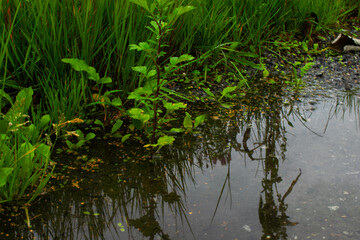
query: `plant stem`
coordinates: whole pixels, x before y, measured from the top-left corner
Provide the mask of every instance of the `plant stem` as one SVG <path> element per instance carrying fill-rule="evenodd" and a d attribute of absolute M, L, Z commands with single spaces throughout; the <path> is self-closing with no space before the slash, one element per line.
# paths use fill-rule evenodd
<path fill-rule="evenodd" d="M 155 144 L 156 137 L 157 121 L 158 101 L 157 99 L 159 95 L 160 87 L 161 70 L 160 67 L 160 61 L 161 45 L 162 35 L 161 20 L 157 20 L 156 23 L 158 25 L 159 31 L 159 35 L 157 45 L 157 55 L 156 53 L 157 58 L 155 62 L 157 74 L 157 87 L 155 95 L 154 108 L 154 115 L 153 128 L 153 132 L 151 140 L 151 144 Z"/>

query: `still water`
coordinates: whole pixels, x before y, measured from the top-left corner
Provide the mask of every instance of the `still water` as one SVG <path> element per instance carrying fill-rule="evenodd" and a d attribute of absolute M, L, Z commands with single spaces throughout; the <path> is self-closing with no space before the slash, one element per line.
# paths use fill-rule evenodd
<path fill-rule="evenodd" d="M 359 91 L 350 93 L 340 92 L 326 92 L 328 96 L 286 97 L 281 96 L 260 100 L 260 104 L 253 108 L 243 107 L 210 113 L 206 124 L 202 125 L 196 133 L 179 136 L 174 146 L 163 149 L 162 156 L 150 162 L 141 151 L 128 145 L 121 146 L 112 140 L 94 141 L 87 155 L 101 164 L 98 170 L 83 168 L 82 174 L 76 174 L 67 168 L 68 174 L 65 187 L 46 196 L 30 208 L 32 232 L 21 224 L 14 228 L 9 225 L 0 230 L 8 234 L 5 239 L 67 239 L 71 240 L 90 239 L 215 239 L 237 240 L 278 239 L 360 239 L 360 99 Z M 79 161 L 74 156 L 57 156 L 57 161 Z"/>

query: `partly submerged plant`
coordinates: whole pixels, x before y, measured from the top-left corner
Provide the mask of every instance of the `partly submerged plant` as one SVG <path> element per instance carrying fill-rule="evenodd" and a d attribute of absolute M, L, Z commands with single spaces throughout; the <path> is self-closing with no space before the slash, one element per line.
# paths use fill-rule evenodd
<path fill-rule="evenodd" d="M 151 19 L 150 26 L 146 27 L 154 34 L 154 38 L 138 44 L 131 44 L 129 49 L 145 52 L 152 63 L 152 67 L 142 66 L 137 66 L 132 68 L 134 71 L 139 72 L 146 81 L 144 86 L 138 88 L 129 95 L 128 99 L 135 100 L 135 107 L 127 111 L 128 116 L 130 116 L 135 127 L 140 130 L 145 132 L 150 138 L 150 142 L 147 146 L 159 149 L 164 146 L 172 143 L 176 138 L 166 135 L 162 128 L 162 124 L 168 123 L 176 118 L 169 117 L 173 112 L 177 110 L 186 108 L 186 104 L 176 101 L 171 95 L 176 93 L 165 88 L 165 85 L 169 83 L 167 79 L 170 73 L 183 67 L 181 64 L 194 60 L 194 57 L 188 54 L 184 54 L 178 57 L 170 57 L 169 61 L 166 65 L 162 62 L 162 58 L 166 53 L 162 50 L 166 45 L 163 44 L 164 37 L 169 34 L 171 28 L 179 17 L 185 13 L 194 10 L 193 6 L 181 6 L 173 8 L 174 2 L 166 0 L 157 0 L 150 4 L 145 0 L 132 0 L 130 1 L 140 6 L 148 12 Z"/>
<path fill-rule="evenodd" d="M 51 175 L 53 169 L 50 165 L 51 146 L 46 143 L 43 134 L 50 129 L 50 115 L 43 115 L 36 124 L 32 123 L 28 114 L 29 109 L 31 105 L 33 92 L 32 88 L 27 88 L 20 91 L 17 95 L 15 102 L 12 101 L 11 97 L 2 90 L 0 90 L 0 98 L 4 98 L 11 104 L 11 108 L 5 113 L 2 112 L 0 118 L 0 203 L 14 201 L 23 200 L 23 203 L 29 203 L 35 199 L 43 190 Z"/>

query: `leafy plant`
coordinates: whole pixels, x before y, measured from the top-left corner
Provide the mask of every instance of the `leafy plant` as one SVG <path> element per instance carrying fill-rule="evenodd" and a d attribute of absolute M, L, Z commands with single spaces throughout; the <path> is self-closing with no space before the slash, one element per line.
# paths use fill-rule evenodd
<path fill-rule="evenodd" d="M 168 82 L 167 77 L 172 72 L 181 68 L 181 64 L 194 60 L 194 57 L 188 54 L 184 54 L 178 57 L 170 57 L 169 61 L 165 66 L 162 62 L 162 58 L 166 54 L 163 50 L 164 46 L 163 39 L 171 32 L 171 28 L 180 16 L 194 9 L 192 6 L 179 6 L 171 10 L 175 2 L 164 0 L 157 0 L 150 4 L 145 0 L 132 0 L 130 1 L 140 6 L 149 13 L 151 19 L 150 26 L 146 26 L 153 34 L 155 38 L 138 44 L 130 44 L 130 49 L 145 52 L 148 58 L 152 61 L 153 67 L 141 66 L 132 67 L 133 70 L 139 73 L 146 81 L 144 87 L 139 87 L 129 95 L 128 99 L 135 100 L 135 107 L 127 111 L 128 116 L 133 120 L 133 124 L 137 129 L 142 130 L 150 137 L 150 142 L 147 146 L 156 147 L 160 148 L 173 142 L 175 138 L 167 135 L 162 131 L 161 124 L 167 123 L 174 119 L 168 118 L 174 111 L 181 109 L 186 108 L 185 104 L 176 101 L 165 91 L 165 86 Z M 165 108 L 166 112 L 163 116 L 159 115 L 164 112 L 161 107 Z M 172 103 L 165 100 L 172 99 Z"/>
<path fill-rule="evenodd" d="M 14 103 L 9 95 L 0 89 L 0 98 L 4 98 L 10 103 L 11 107 L 6 113 L 1 112 L 0 125 L 0 203 L 12 201 L 22 200 L 26 203 L 33 201 L 43 190 L 51 175 L 54 168 L 50 166 L 50 162 L 51 146 L 46 144 L 44 135 L 50 128 L 50 119 L 49 115 L 42 116 L 39 121 L 35 124 L 30 121 L 30 117 L 27 115 L 32 101 L 33 90 L 30 88 L 22 89 L 17 95 Z"/>
<path fill-rule="evenodd" d="M 69 151 L 74 151 L 80 148 L 96 136 L 95 134 L 91 132 L 84 135 L 82 131 L 78 129 L 76 131 L 70 132 L 67 133 L 68 138 L 72 136 L 76 137 L 77 140 L 79 140 L 75 143 L 74 143 L 68 139 L 66 141 L 67 146 L 69 147 Z"/>

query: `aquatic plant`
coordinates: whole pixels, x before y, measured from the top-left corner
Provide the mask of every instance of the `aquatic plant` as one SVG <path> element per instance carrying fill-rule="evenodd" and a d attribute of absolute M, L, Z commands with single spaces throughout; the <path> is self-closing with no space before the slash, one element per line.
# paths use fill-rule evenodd
<path fill-rule="evenodd" d="M 0 118 L 0 203 L 12 201 L 21 201 L 23 204 L 32 202 L 43 190 L 51 175 L 53 168 L 50 163 L 51 146 L 47 144 L 46 139 L 43 135 L 50 129 L 50 116 L 46 115 L 42 116 L 37 123 L 33 123 L 28 113 L 32 100 L 33 91 L 30 87 L 20 91 L 17 95 L 15 102 L 13 102 L 10 96 L 2 90 L 0 90 L 0 99 L 4 98 L 11 104 L 11 108 L 5 113 L 2 112 Z"/>
<path fill-rule="evenodd" d="M 133 120 L 134 126 L 140 130 L 144 129 L 150 138 L 150 143 L 144 146 L 161 149 L 160 148 L 171 143 L 176 139 L 172 136 L 167 136 L 160 125 L 175 120 L 167 117 L 177 110 L 186 108 L 186 104 L 176 101 L 171 95 L 181 96 L 170 89 L 165 89 L 165 85 L 169 83 L 167 78 L 169 74 L 185 66 L 181 64 L 194 60 L 194 57 L 188 54 L 184 54 L 178 57 L 170 57 L 169 61 L 166 65 L 162 61 L 162 57 L 166 54 L 163 50 L 166 45 L 163 42 L 164 38 L 171 32 L 171 28 L 180 16 L 190 11 L 194 10 L 194 6 L 179 6 L 173 9 L 174 2 L 163 0 L 158 0 L 150 4 L 145 0 L 132 0 L 130 1 L 140 6 L 149 13 L 151 21 L 147 28 L 154 34 L 154 38 L 138 44 L 130 44 L 130 49 L 145 52 L 147 56 L 151 61 L 153 65 L 149 70 L 147 66 L 140 66 L 132 67 L 133 70 L 140 73 L 143 78 L 146 79 L 144 87 L 139 87 L 129 95 L 128 99 L 135 100 L 136 107 L 128 110 L 128 114 Z M 188 112 L 183 124 L 185 128 L 190 128 L 190 122 Z M 166 110 L 165 114 L 161 117 L 162 110 L 160 108 L 161 104 Z"/>

